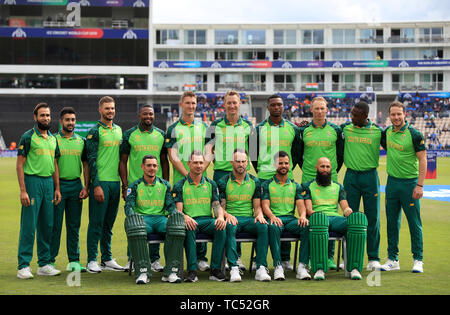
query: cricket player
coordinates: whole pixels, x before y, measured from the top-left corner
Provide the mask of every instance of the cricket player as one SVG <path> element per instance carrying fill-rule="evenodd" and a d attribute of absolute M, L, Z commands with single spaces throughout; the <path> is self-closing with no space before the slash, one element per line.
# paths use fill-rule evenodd
<path fill-rule="evenodd" d="M 362 280 L 361 272 L 363 268 L 367 229 L 367 219 L 364 213 L 360 212 L 353 212 L 349 206 L 345 194 L 344 187 L 332 179 L 332 164 L 328 158 L 322 157 L 317 160 L 316 169 L 316 178 L 303 186 L 305 190 L 304 195 L 306 210 L 309 216 L 310 230 L 309 234 L 311 270 L 314 274 L 314 280 L 325 280 L 325 273 L 329 270 L 328 258 L 328 246 L 329 230 L 346 235 L 347 245 L 347 271 L 351 273 L 351 279 L 356 280 Z M 338 211 L 339 205 L 343 211 L 343 217 Z"/>
<path fill-rule="evenodd" d="M 296 234 L 300 236 L 301 243 L 300 248 L 299 263 L 297 270 L 296 278 L 302 280 L 307 280 L 311 278 L 306 268 L 308 264 L 309 254 L 308 226 L 309 222 L 306 216 L 306 210 L 302 195 L 302 186 L 289 178 L 288 173 L 291 168 L 289 154 L 283 150 L 275 154 L 274 163 L 277 168 L 276 173 L 271 180 L 264 182 L 262 189 L 262 194 L 261 201 L 264 214 L 269 220 L 269 242 L 274 264 L 274 280 L 285 280 L 284 270 L 281 264 L 280 242 L 280 238 L 283 231 L 288 231 Z M 298 218 L 294 216 L 295 208 L 297 208 Z"/>
<path fill-rule="evenodd" d="M 413 256 L 413 264 L 412 273 L 423 273 L 423 237 L 420 213 L 420 200 L 423 196 L 423 187 L 427 169 L 427 158 L 423 135 L 405 120 L 405 106 L 399 102 L 392 102 L 389 107 L 389 115 L 392 125 L 387 127 L 382 137 L 382 144 L 387 152 L 387 170 L 388 176 L 386 188 L 386 216 L 387 222 L 388 256 L 386 263 L 381 266 L 381 270 L 388 271 L 400 269 L 398 258 L 398 251 L 399 235 L 402 207 L 407 219 L 411 238 L 411 248 Z"/>
<path fill-rule="evenodd" d="M 173 190 L 173 195 L 176 205 L 178 211 L 183 213 L 186 227 L 186 233 L 185 246 L 187 261 L 188 274 L 185 280 L 187 282 L 198 282 L 197 271 L 196 234 L 200 232 L 209 234 L 214 236 L 214 241 L 212 247 L 212 257 L 210 275 L 209 280 L 224 281 L 226 278 L 221 269 L 223 254 L 226 238 L 226 228 L 227 224 L 224 218 L 223 210 L 220 205 L 218 189 L 216 183 L 203 175 L 205 163 L 205 158 L 201 151 L 194 150 L 191 154 L 188 161 L 189 172 L 187 176 L 175 184 Z"/>
<path fill-rule="evenodd" d="M 221 178 L 217 184 L 219 189 L 221 204 L 227 224 L 226 254 L 230 268 L 230 282 L 241 282 L 241 278 L 237 261 L 239 259 L 236 247 L 236 233 L 244 231 L 253 234 L 257 236 L 256 249 L 256 271 L 255 280 L 262 281 L 270 281 L 271 278 L 267 272 L 267 254 L 269 242 L 268 235 L 268 224 L 262 212 L 261 203 L 261 186 L 258 178 L 252 175 L 247 173 L 246 169 L 249 162 L 247 152 L 243 149 L 236 149 L 233 154 L 233 160 L 230 162 L 233 167 L 233 171 L 229 174 Z"/>
<path fill-rule="evenodd" d="M 346 123 L 341 125 L 342 132 L 342 136 L 344 140 L 344 162 L 347 168 L 343 184 L 347 195 L 347 200 L 350 207 L 354 212 L 359 211 L 361 198 L 363 199 L 364 212 L 368 221 L 367 240 L 368 270 L 379 269 L 380 267 L 379 249 L 380 239 L 380 188 L 377 168 L 379 164 L 380 144 L 383 129 L 376 125 L 368 118 L 369 110 L 369 106 L 365 101 L 360 101 L 354 105 L 351 111 L 351 122 Z"/>
<path fill-rule="evenodd" d="M 135 126 L 124 132 L 120 149 L 120 156 L 119 171 L 122 183 L 122 196 L 125 201 L 128 184 L 137 180 L 143 176 L 143 172 L 141 166 L 143 157 L 150 154 L 156 156 L 158 164 L 157 176 L 169 182 L 169 165 L 167 155 L 167 150 L 164 146 L 165 132 L 154 126 L 153 124 L 155 117 L 153 106 L 147 105 L 143 105 L 139 110 L 139 118 L 140 122 Z M 156 272 L 163 272 L 163 266 L 159 263 L 160 254 L 159 256 L 160 244 L 152 244 L 150 247 L 150 253 L 152 264 L 152 270 Z M 128 269 L 128 264 L 125 268 Z"/>
<path fill-rule="evenodd" d="M 80 264 L 79 233 L 80 228 L 83 202 L 89 195 L 89 174 L 85 143 L 85 139 L 74 132 L 76 123 L 76 111 L 71 107 L 64 107 L 60 113 L 60 121 L 61 129 L 56 136 L 60 152 L 60 157 L 58 158 L 59 178 L 61 194 L 62 198 L 59 204 L 54 206 L 54 218 L 51 248 L 51 262 L 54 263 L 59 251 L 63 220 L 65 214 L 66 238 L 66 246 L 69 263 L 65 270 L 85 272 L 85 267 Z M 83 171 L 84 188 L 81 181 L 81 174 Z"/>
<path fill-rule="evenodd" d="M 121 127 L 113 123 L 115 115 L 115 103 L 114 99 L 108 96 L 103 96 L 99 102 L 99 107 L 100 119 L 96 125 L 89 130 L 86 140 L 86 145 L 90 179 L 89 216 L 89 222 L 87 236 L 87 255 L 88 263 L 86 268 L 89 273 L 99 273 L 103 270 L 123 271 L 124 270 L 112 257 L 111 249 L 112 229 L 117 215 L 120 198 L 119 153 L 119 149 L 122 138 L 122 132 Z M 100 241 L 101 259 L 101 268 L 97 263 L 98 245 Z"/>
<path fill-rule="evenodd" d="M 343 149 L 342 130 L 337 126 L 331 123 L 326 120 L 327 106 L 327 101 L 322 97 L 316 97 L 312 100 L 311 111 L 313 115 L 313 120 L 308 124 L 300 128 L 300 152 L 299 165 L 302 170 L 302 185 L 312 180 L 316 177 L 316 161 L 321 157 L 326 157 L 331 160 L 332 170 L 332 180 L 337 181 L 337 174 L 341 167 L 343 162 Z M 329 252 L 329 261 L 330 269 L 336 269 L 336 265 L 334 261 L 334 241 L 330 241 Z"/>
<path fill-rule="evenodd" d="M 282 97 L 276 94 L 269 97 L 267 108 L 269 113 L 269 117 L 256 126 L 257 143 L 257 158 L 254 163 L 254 167 L 258 173 L 258 177 L 262 183 L 267 180 L 271 180 L 276 173 L 276 167 L 273 160 L 275 153 L 280 151 L 284 151 L 288 153 L 291 163 L 291 167 L 288 173 L 288 177 L 293 181 L 293 170 L 299 159 L 300 129 L 294 124 L 283 118 L 283 114 L 284 106 Z M 285 270 L 293 270 L 293 266 L 290 262 L 291 242 L 282 242 L 281 247 L 281 253 L 282 265 Z"/>
<path fill-rule="evenodd" d="M 157 157 L 153 155 L 145 155 L 142 160 L 141 167 L 143 174 L 141 178 L 131 183 L 128 189 L 125 207 L 126 218 L 125 223 L 125 229 L 127 234 L 130 251 L 135 263 L 135 278 L 137 284 L 147 284 L 150 280 L 151 274 L 150 257 L 147 245 L 147 235 L 154 233 L 160 234 L 165 238 L 164 249 L 166 264 L 163 275 L 162 281 L 173 283 L 181 283 L 181 278 L 177 275 L 182 259 L 184 238 L 185 234 L 184 218 L 176 209 L 172 196 L 171 187 L 169 182 L 157 176 L 159 166 Z M 166 213 L 170 214 L 168 218 Z"/>
<path fill-rule="evenodd" d="M 36 240 L 38 260 L 38 266 L 37 275 L 52 276 L 59 275 L 60 271 L 54 268 L 51 262 L 51 255 L 50 248 L 52 233 L 54 208 L 61 200 L 57 159 L 60 155 L 56 137 L 50 133 L 51 121 L 51 113 L 48 104 L 39 102 L 34 109 L 33 114 L 36 125 L 22 135 L 19 144 L 16 168 L 20 191 L 20 199 L 22 207 L 18 251 L 18 268 L 17 277 L 21 279 L 29 279 L 34 278 L 30 265 L 32 259 L 35 236 L 37 230 Z"/>

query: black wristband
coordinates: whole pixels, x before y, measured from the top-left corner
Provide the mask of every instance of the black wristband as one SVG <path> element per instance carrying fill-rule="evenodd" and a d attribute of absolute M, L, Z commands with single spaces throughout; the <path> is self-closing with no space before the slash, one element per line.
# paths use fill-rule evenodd
<path fill-rule="evenodd" d="M 420 187 L 423 188 L 423 185 L 421 185 L 418 184 L 416 185 Z"/>

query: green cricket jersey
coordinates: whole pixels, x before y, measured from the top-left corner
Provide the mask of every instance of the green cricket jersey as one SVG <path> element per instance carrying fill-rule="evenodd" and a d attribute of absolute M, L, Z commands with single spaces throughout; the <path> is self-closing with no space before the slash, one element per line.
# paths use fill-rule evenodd
<path fill-rule="evenodd" d="M 46 136 L 40 133 L 36 126 L 23 134 L 19 142 L 18 152 L 17 154 L 26 158 L 24 165 L 24 174 L 29 175 L 35 175 L 43 177 L 47 177 L 52 176 L 55 171 L 55 158 L 59 158 L 60 154 L 59 148 L 57 142 L 56 137 L 48 131 Z"/>
<path fill-rule="evenodd" d="M 143 177 L 131 183 L 127 191 L 127 196 L 125 206 L 125 212 L 130 213 L 134 212 L 138 214 L 147 215 L 165 215 L 174 213 L 176 210 L 174 201 L 171 192 L 171 187 L 168 181 L 165 180 L 156 176 L 153 184 L 149 184 Z"/>
<path fill-rule="evenodd" d="M 202 122 L 195 121 L 191 124 L 186 123 L 180 118 L 178 122 L 176 122 L 169 127 L 166 134 L 164 146 L 168 149 L 175 148 L 178 150 L 178 156 L 186 169 L 189 173 L 189 168 L 187 164 L 190 155 L 194 150 L 198 150 L 204 153 L 205 139 L 207 125 Z M 181 173 L 179 173 L 174 167 L 173 172 L 173 184 L 184 178 Z"/>
<path fill-rule="evenodd" d="M 71 137 L 67 137 L 60 131 L 56 136 L 60 152 L 60 156 L 58 160 L 57 158 L 58 163 L 59 173 L 59 177 L 64 180 L 72 180 L 80 178 L 83 169 L 82 162 L 87 160 L 86 150 L 85 143 L 85 139 L 75 133 Z"/>
<path fill-rule="evenodd" d="M 332 178 L 337 181 L 337 173 L 341 168 L 343 161 L 343 147 L 342 132 L 341 128 L 327 121 L 321 126 L 317 126 L 312 122 L 303 127 L 300 127 L 300 144 L 301 158 L 299 162 L 303 172 L 302 177 L 302 183 L 308 182 L 316 177 L 316 172 L 315 167 L 319 158 L 326 157 L 331 160 L 332 172 Z"/>
<path fill-rule="evenodd" d="M 214 170 L 228 171 L 232 171 L 232 166 L 230 163 L 234 150 L 238 148 L 242 148 L 249 152 L 249 138 L 255 135 L 253 126 L 251 122 L 241 117 L 239 119 L 234 125 L 230 123 L 228 119 L 225 117 L 220 119 L 219 119 L 212 122 L 207 132 L 206 143 L 212 143 L 214 146 L 215 161 L 214 159 Z M 249 162 L 247 169 L 248 171 L 250 168 L 250 164 Z"/>
<path fill-rule="evenodd" d="M 217 185 L 215 182 L 203 176 L 199 184 L 195 184 L 188 173 L 186 177 L 176 183 L 173 188 L 173 197 L 175 202 L 183 202 L 183 212 L 193 218 L 201 216 L 207 216 L 212 217 L 211 204 L 215 201 L 219 201 L 219 195 Z"/>
<path fill-rule="evenodd" d="M 328 216 L 343 216 L 338 212 L 339 202 L 342 200 L 346 200 L 346 194 L 343 186 L 333 180 L 330 186 L 321 186 L 317 184 L 316 180 L 312 180 L 305 184 L 304 185 L 305 190 L 303 199 L 307 200 L 311 200 L 312 202 L 313 211 L 317 212 L 321 212 Z"/>
<path fill-rule="evenodd" d="M 239 185 L 232 172 L 230 174 L 223 177 L 217 183 L 221 200 L 226 199 L 226 211 L 230 214 L 236 216 L 240 216 L 253 217 L 254 214 L 253 209 L 253 199 L 261 199 L 261 187 L 259 179 L 252 175 L 247 173 L 243 182 Z"/>
<path fill-rule="evenodd" d="M 114 123 L 111 128 L 99 121 L 98 121 L 97 125 L 90 129 L 86 138 L 86 142 L 87 156 L 91 181 L 93 187 L 100 186 L 99 181 L 120 181 L 120 177 L 118 172 L 120 156 L 119 151 L 120 144 L 122 140 L 122 129 Z"/>
<path fill-rule="evenodd" d="M 279 125 L 275 125 L 270 119 L 270 117 L 256 126 L 258 155 L 257 164 L 258 177 L 265 180 L 272 178 L 276 171 L 274 164 L 274 155 L 280 151 L 284 151 L 288 153 L 290 159 L 291 165 L 288 176 L 293 180 L 293 175 L 292 171 L 298 161 L 300 129 L 294 124 L 287 120 L 283 119 Z"/>
<path fill-rule="evenodd" d="M 303 199 L 302 194 L 302 186 L 294 181 L 288 178 L 287 182 L 283 185 L 274 175 L 271 179 L 267 181 L 262 184 L 262 191 L 261 200 L 270 200 L 270 208 L 272 212 L 275 216 L 295 215 L 296 200 Z"/>
<path fill-rule="evenodd" d="M 160 161 L 160 156 L 162 152 L 166 150 L 164 147 L 165 132 L 152 125 L 153 126 L 148 131 L 142 128 L 140 123 L 136 126 L 131 128 L 124 133 L 120 147 L 120 154 L 125 154 L 129 156 L 128 177 L 128 182 L 130 183 L 135 181 L 143 176 L 143 172 L 141 166 L 143 157 L 149 154 L 154 155 L 157 159 L 159 167 L 156 175 L 162 178 L 162 169 Z"/>
<path fill-rule="evenodd" d="M 407 122 L 399 131 L 395 131 L 393 126 L 389 126 L 384 132 L 382 136 L 382 146 L 387 150 L 387 171 L 388 175 L 398 178 L 417 178 L 419 175 L 419 163 L 416 154 L 418 152 L 426 150 L 423 135 L 416 129 Z"/>
<path fill-rule="evenodd" d="M 366 171 L 372 169 L 377 168 L 379 164 L 380 144 L 383 129 L 373 123 L 369 120 L 367 125 L 363 127 L 359 127 L 350 122 L 351 123 L 341 124 L 342 136 L 344 140 L 344 162 L 347 168 L 357 171 Z"/>

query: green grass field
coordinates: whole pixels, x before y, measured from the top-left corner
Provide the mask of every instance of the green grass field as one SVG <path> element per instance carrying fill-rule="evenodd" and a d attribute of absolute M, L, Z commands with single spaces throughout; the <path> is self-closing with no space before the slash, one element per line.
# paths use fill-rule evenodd
<path fill-rule="evenodd" d="M 450 221 L 450 203 L 426 199 L 422 199 L 422 217 L 424 237 L 424 274 L 411 274 L 412 260 L 408 227 L 404 214 L 402 218 L 402 228 L 400 234 L 400 259 L 401 271 L 382 272 L 378 279 L 378 286 L 370 286 L 366 280 L 370 272 L 363 271 L 363 281 L 354 281 L 344 278 L 343 272 L 329 271 L 326 281 L 296 281 L 294 272 L 286 272 L 286 281 L 280 282 L 261 283 L 254 280 L 254 272 L 251 276 L 246 272 L 241 283 L 220 283 L 208 280 L 209 272 L 199 272 L 199 283 L 166 284 L 160 281 L 161 275 L 154 272 L 151 284 L 144 286 L 138 286 L 134 284 L 133 278 L 122 272 L 103 272 L 99 274 L 81 273 L 80 286 L 69 286 L 65 280 L 70 273 L 65 271 L 58 277 L 41 277 L 36 275 L 37 267 L 36 248 L 31 267 L 36 278 L 29 280 L 16 279 L 17 267 L 17 252 L 20 216 L 19 190 L 15 170 L 15 158 L 1 158 L 0 163 L 0 198 L 1 202 L 0 221 L 0 294 L 87 294 L 142 294 L 159 295 L 163 294 L 184 295 L 243 295 L 254 294 L 258 295 L 341 294 L 450 294 L 450 270 L 447 265 L 450 260 L 450 235 L 449 231 Z M 122 200 L 113 233 L 112 246 L 113 256 L 119 264 L 125 265 L 127 259 L 126 252 L 126 237 L 123 226 L 124 216 Z M 438 178 L 434 180 L 426 180 L 426 185 L 445 185 L 450 183 L 450 158 L 438 158 Z M 85 200 L 83 211 L 82 224 L 80 235 L 81 261 L 86 264 L 86 239 L 88 220 L 88 206 Z M 387 255 L 386 226 L 384 206 L 384 194 L 381 196 L 381 236 L 380 255 L 383 264 Z M 55 267 L 63 271 L 67 264 L 65 245 L 65 230 L 63 230 L 60 253 Z M 386 185 L 385 158 L 381 158 L 379 170 L 381 185 Z M 243 261 L 248 267 L 251 244 L 243 244 Z M 269 251 L 268 260 L 271 277 L 273 274 L 272 259 Z M 338 174 L 341 183 L 345 172 L 345 168 Z M 300 171 L 296 168 L 295 173 L 296 178 L 300 178 Z"/>

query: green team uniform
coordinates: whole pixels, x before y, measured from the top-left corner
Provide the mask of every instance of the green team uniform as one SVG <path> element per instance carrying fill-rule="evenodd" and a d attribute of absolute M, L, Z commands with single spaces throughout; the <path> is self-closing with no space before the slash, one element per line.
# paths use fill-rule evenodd
<path fill-rule="evenodd" d="M 97 260 L 98 242 L 100 241 L 101 258 L 103 263 L 112 259 L 111 248 L 112 229 L 116 218 L 120 199 L 120 177 L 118 172 L 120 155 L 119 154 L 119 149 L 122 138 L 122 129 L 114 123 L 111 128 L 99 121 L 97 125 L 90 129 L 86 138 L 86 144 L 88 163 L 90 175 L 89 220 L 87 239 L 88 262 Z M 104 202 L 99 202 L 94 199 L 94 187 L 101 186 L 104 193 Z"/>
<path fill-rule="evenodd" d="M 214 164 L 214 175 L 213 179 L 217 182 L 220 178 L 226 175 L 232 171 L 232 166 L 229 162 L 233 160 L 232 156 L 235 149 L 240 148 L 244 149 L 248 152 L 250 157 L 252 156 L 249 151 L 249 138 L 255 136 L 254 129 L 251 122 L 241 117 L 239 119 L 234 125 L 225 117 L 220 119 L 213 121 L 208 129 L 206 136 L 206 143 L 212 144 L 214 147 L 214 153 L 215 157 Z M 247 167 L 247 171 L 250 170 L 250 162 Z"/>
<path fill-rule="evenodd" d="M 300 156 L 299 165 L 302 169 L 302 184 L 312 180 L 316 178 L 316 172 L 315 167 L 319 158 L 326 157 L 331 160 L 332 172 L 332 179 L 337 181 L 337 173 L 341 168 L 343 160 L 343 149 L 342 132 L 341 128 L 327 121 L 321 126 L 317 126 L 312 122 L 303 127 L 300 127 Z"/>
<path fill-rule="evenodd" d="M 79 262 L 80 253 L 79 248 L 79 231 L 81 224 L 81 220 L 83 200 L 78 197 L 83 188 L 80 177 L 82 172 L 83 167 L 82 162 L 87 160 L 85 145 L 85 139 L 75 133 L 71 137 L 67 137 L 60 131 L 56 136 L 61 155 L 57 160 L 59 169 L 60 189 L 62 198 L 60 203 L 54 207 L 54 219 L 51 248 L 51 262 L 54 263 L 59 251 L 63 220 L 65 213 L 65 223 L 67 236 L 66 241 L 66 245 L 69 262 Z"/>
<path fill-rule="evenodd" d="M 212 215 L 212 202 L 216 201 L 219 202 L 219 195 L 217 186 L 215 182 L 203 176 L 199 184 L 195 184 L 189 175 L 175 184 L 173 188 L 173 195 L 175 202 L 183 202 L 183 212 L 195 220 L 198 224 L 196 231 L 186 230 L 186 234 L 185 245 L 188 271 L 193 271 L 197 270 L 196 233 L 205 233 L 214 236 L 214 241 L 212 247 L 212 255 L 211 268 L 216 269 L 221 269 L 222 257 L 225 246 L 226 234 L 226 230 L 217 230 L 215 226 L 215 220 Z"/>
<path fill-rule="evenodd" d="M 137 180 L 143 176 L 143 172 L 141 166 L 143 157 L 149 154 L 154 155 L 157 159 L 159 167 L 160 165 L 161 167 L 160 158 L 161 153 L 165 151 L 164 145 L 165 133 L 161 130 L 153 125 L 148 131 L 142 128 L 140 123 L 137 125 L 124 132 L 122 142 L 120 146 L 120 154 L 124 154 L 129 155 L 128 182 L 131 183 Z M 160 166 L 157 172 L 157 176 L 162 178 L 162 169 Z"/>
<path fill-rule="evenodd" d="M 299 150 L 298 146 L 299 142 L 300 132 L 299 128 L 294 124 L 287 120 L 283 119 L 280 124 L 276 125 L 271 121 L 270 117 L 256 126 L 257 144 L 258 151 L 257 158 L 257 166 L 258 178 L 265 180 L 269 180 L 275 175 L 276 171 L 274 164 L 274 155 L 280 151 L 284 151 L 288 153 L 291 163 L 291 167 L 288 174 L 289 178 L 293 180 L 293 175 L 292 171 L 297 163 Z"/>
<path fill-rule="evenodd" d="M 274 215 L 282 220 L 283 224 L 280 228 L 274 224 L 269 224 L 268 230 L 269 234 L 269 242 L 274 266 L 281 265 L 280 238 L 283 231 L 288 231 L 296 234 L 300 236 L 301 243 L 300 248 L 299 261 L 307 266 L 309 258 L 309 251 L 308 228 L 299 226 L 298 223 L 298 219 L 295 215 L 296 201 L 303 198 L 302 195 L 302 186 L 294 181 L 288 178 L 287 182 L 283 185 L 274 175 L 271 180 L 265 181 L 262 185 L 262 195 L 261 200 L 270 200 L 270 209 Z"/>
<path fill-rule="evenodd" d="M 205 139 L 207 125 L 204 123 L 195 121 L 191 124 L 186 123 L 180 118 L 178 122 L 176 122 L 169 127 L 166 134 L 164 146 L 168 149 L 175 148 L 178 150 L 178 156 L 187 171 L 189 172 L 189 168 L 187 164 L 190 155 L 195 149 L 204 153 Z M 172 183 L 174 184 L 184 178 L 174 167 L 173 169 L 173 178 Z"/>
<path fill-rule="evenodd" d="M 379 261 L 380 225 L 380 195 L 379 178 L 377 170 L 379 163 L 380 145 L 381 137 L 383 130 L 375 124 L 368 120 L 367 125 L 362 127 L 355 126 L 352 122 L 341 125 L 342 132 L 342 136 L 344 140 L 344 162 L 347 168 L 343 184 L 347 195 L 347 200 L 352 211 L 359 211 L 361 196 L 363 201 L 364 212 L 368 220 L 367 243 L 367 252 L 369 261 Z"/>
<path fill-rule="evenodd" d="M 236 233 L 245 232 L 253 234 L 257 236 L 256 249 L 256 261 L 257 269 L 262 265 L 267 268 L 268 234 L 268 225 L 258 222 L 254 223 L 253 199 L 261 199 L 261 188 L 259 180 L 254 176 L 247 173 L 241 185 L 237 182 L 232 172 L 221 178 L 217 184 L 218 186 L 221 200 L 226 200 L 226 211 L 230 214 L 236 217 L 238 221 L 238 225 L 227 224 L 226 253 L 230 267 L 237 266 L 236 262 L 238 258 L 238 254 L 236 246 Z"/>
<path fill-rule="evenodd" d="M 395 261 L 398 260 L 398 248 L 400 224 L 401 220 L 401 208 L 405 213 L 409 227 L 411 238 L 411 247 L 414 259 L 422 261 L 423 257 L 423 240 L 422 225 L 420 215 L 420 200 L 413 199 L 412 194 L 417 184 L 419 173 L 419 162 L 416 153 L 421 151 L 425 151 L 424 139 L 421 133 L 407 123 L 399 131 L 395 131 L 393 126 L 388 127 L 383 134 L 382 143 L 387 152 L 387 170 L 388 176 L 386 188 L 386 210 L 387 224 L 388 246 L 388 258 Z"/>
<path fill-rule="evenodd" d="M 24 165 L 24 176 L 26 189 L 31 203 L 28 207 L 22 206 L 18 252 L 18 270 L 29 266 L 32 259 L 35 236 L 37 230 L 37 237 L 36 241 L 37 245 L 38 265 L 42 267 L 50 263 L 51 259 L 50 247 L 53 223 L 53 209 L 54 187 L 52 175 L 55 171 L 55 158 L 59 158 L 60 153 L 57 142 L 56 137 L 48 131 L 46 136 L 42 135 L 36 126 L 23 134 L 20 140 L 18 150 L 18 154 L 26 158 Z"/>
<path fill-rule="evenodd" d="M 348 255 L 347 272 L 356 268 L 358 271 L 362 271 L 364 259 L 364 255 L 367 229 L 367 220 L 364 214 L 360 212 L 354 212 L 347 218 L 338 213 L 339 202 L 346 199 L 344 187 L 333 180 L 330 186 L 321 186 L 314 180 L 304 184 L 304 200 L 312 200 L 312 208 L 314 212 L 310 218 L 310 235 L 311 268 L 314 273 L 319 269 L 328 271 L 328 241 L 329 231 L 331 231 L 346 235 L 347 241 Z"/>

